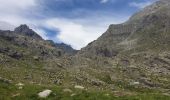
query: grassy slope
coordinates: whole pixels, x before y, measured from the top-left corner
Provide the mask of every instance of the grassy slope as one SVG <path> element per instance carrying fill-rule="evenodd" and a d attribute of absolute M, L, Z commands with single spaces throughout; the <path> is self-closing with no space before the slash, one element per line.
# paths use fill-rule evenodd
<path fill-rule="evenodd" d="M 31 85 L 25 85 L 23 89 L 19 90 L 17 86 L 12 84 L 8 84 L 1 82 L 0 83 L 0 100 L 41 100 L 37 95 L 37 94 L 45 89 L 50 89 L 53 91 L 51 95 L 47 98 L 43 100 L 169 100 L 170 98 L 170 96 L 166 96 L 154 91 L 136 92 L 131 93 L 125 92 L 122 91 L 122 92 L 113 93 L 108 91 L 104 91 L 100 92 L 96 91 L 78 90 L 77 90 L 73 88 L 71 90 L 74 92 L 70 93 L 63 92 L 64 87 L 53 86 L 49 86 Z M 76 94 L 75 96 L 71 96 L 71 94 Z M 108 94 L 110 95 L 105 95 Z"/>

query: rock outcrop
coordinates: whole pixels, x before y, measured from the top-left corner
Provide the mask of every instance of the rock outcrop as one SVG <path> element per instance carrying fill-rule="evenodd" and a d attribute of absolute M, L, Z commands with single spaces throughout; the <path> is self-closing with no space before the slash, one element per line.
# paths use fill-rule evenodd
<path fill-rule="evenodd" d="M 14 32 L 20 34 L 21 34 L 32 37 L 32 38 L 41 39 L 42 39 L 41 36 L 40 36 L 26 25 L 20 25 L 19 27 L 15 28 Z"/>

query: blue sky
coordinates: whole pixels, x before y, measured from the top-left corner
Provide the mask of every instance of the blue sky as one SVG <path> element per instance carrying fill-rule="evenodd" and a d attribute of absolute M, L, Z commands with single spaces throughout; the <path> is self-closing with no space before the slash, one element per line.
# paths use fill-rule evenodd
<path fill-rule="evenodd" d="M 153 0 L 20 0 L 18 3 L 18 0 L 0 0 L 0 12 L 1 10 L 0 19 L 0 28 L 5 30 L 8 29 L 13 30 L 13 28 L 20 25 L 21 24 L 27 24 L 45 39 L 50 39 L 56 42 L 62 42 L 71 45 L 74 49 L 79 49 L 85 46 L 90 42 L 96 39 L 107 30 L 108 26 L 111 24 L 118 24 L 123 22 L 127 20 L 131 15 L 140 10 L 144 7 L 153 3 L 155 1 Z"/>

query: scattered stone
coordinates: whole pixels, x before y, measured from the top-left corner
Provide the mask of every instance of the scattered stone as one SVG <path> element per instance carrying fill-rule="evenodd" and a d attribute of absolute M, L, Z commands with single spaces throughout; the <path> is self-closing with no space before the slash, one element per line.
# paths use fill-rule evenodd
<path fill-rule="evenodd" d="M 7 84 L 11 84 L 12 82 L 13 81 L 0 77 L 0 82 L 6 83 Z"/>
<path fill-rule="evenodd" d="M 130 85 L 139 85 L 141 83 L 139 82 L 131 82 Z"/>
<path fill-rule="evenodd" d="M 15 85 L 19 87 L 17 88 L 21 90 L 22 89 L 23 89 L 24 84 L 23 83 L 19 83 Z"/>
<path fill-rule="evenodd" d="M 56 65 L 61 68 L 63 67 L 61 63 L 57 63 Z"/>
<path fill-rule="evenodd" d="M 54 84 L 61 85 L 62 84 L 62 80 L 60 79 L 58 79 L 54 81 Z"/>
<path fill-rule="evenodd" d="M 83 91 L 84 87 L 82 86 L 77 85 L 73 88 L 80 89 L 82 89 Z"/>
<path fill-rule="evenodd" d="M 73 94 L 69 95 L 72 97 L 76 95 L 74 92 Z"/>
<path fill-rule="evenodd" d="M 23 54 L 16 51 L 13 51 L 9 52 L 8 56 L 9 56 L 16 59 L 20 59 L 22 56 L 23 58 Z"/>
<path fill-rule="evenodd" d="M 24 86 L 24 84 L 22 83 L 19 83 L 15 85 L 19 86 Z"/>
<path fill-rule="evenodd" d="M 74 92 L 70 89 L 64 89 L 63 92 L 67 92 L 71 93 Z"/>
<path fill-rule="evenodd" d="M 36 56 L 34 56 L 33 59 L 37 61 L 39 61 L 40 57 Z"/>
<path fill-rule="evenodd" d="M 96 86 L 100 86 L 105 84 L 105 83 L 99 80 L 92 80 L 91 83 Z"/>
<path fill-rule="evenodd" d="M 38 94 L 39 97 L 41 98 L 45 98 L 49 96 L 52 92 L 51 90 L 45 90 L 39 93 Z"/>

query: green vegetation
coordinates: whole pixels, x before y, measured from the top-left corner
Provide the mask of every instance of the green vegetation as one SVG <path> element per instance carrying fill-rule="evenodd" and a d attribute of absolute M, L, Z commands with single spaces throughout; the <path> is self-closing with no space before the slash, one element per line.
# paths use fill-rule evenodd
<path fill-rule="evenodd" d="M 50 96 L 45 99 L 42 99 L 43 100 L 169 100 L 170 98 L 170 96 L 167 96 L 160 93 L 152 92 L 136 92 L 124 92 L 126 91 L 113 92 L 99 91 L 101 92 L 95 91 L 82 90 L 71 88 L 72 92 L 64 92 L 63 89 L 64 89 L 63 87 L 53 86 L 32 85 L 29 84 L 24 86 L 23 89 L 18 89 L 18 87 L 17 86 L 13 84 L 0 82 L 0 100 L 42 100 L 38 96 L 37 94 L 45 89 L 49 89 L 53 91 L 50 95 Z"/>

